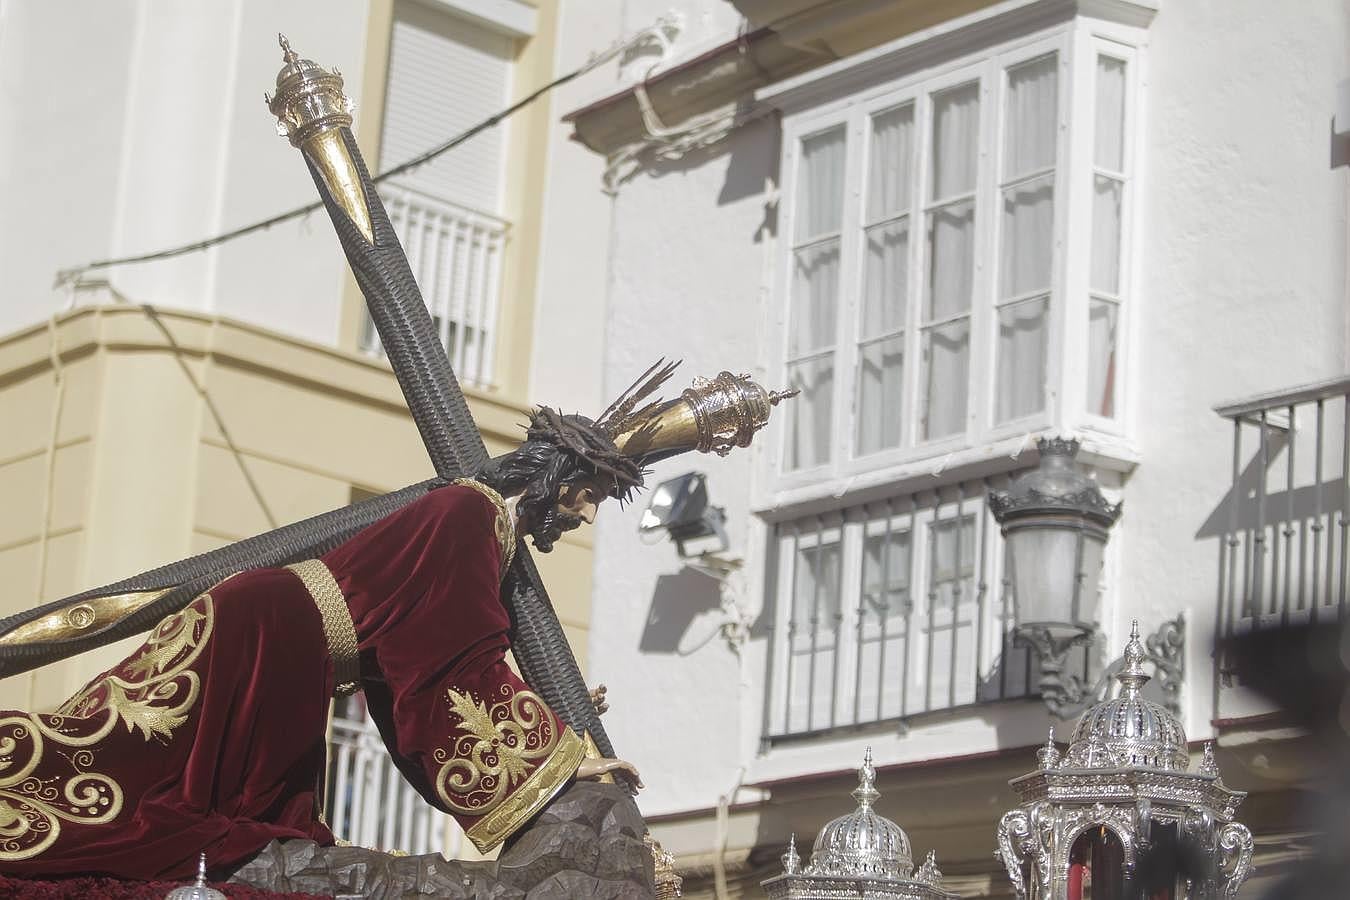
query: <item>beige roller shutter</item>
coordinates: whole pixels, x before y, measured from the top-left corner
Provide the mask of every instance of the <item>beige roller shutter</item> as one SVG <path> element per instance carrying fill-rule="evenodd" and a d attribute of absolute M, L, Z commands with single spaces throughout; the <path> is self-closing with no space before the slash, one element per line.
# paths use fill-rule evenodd
<path fill-rule="evenodd" d="M 511 38 L 430 5 L 403 1 L 397 5 L 393 27 L 381 146 L 381 170 L 402 163 L 499 111 L 507 101 L 513 42 Z M 499 213 L 506 124 L 480 134 L 428 164 L 398 178 L 399 183 L 452 202 L 494 214 Z"/>

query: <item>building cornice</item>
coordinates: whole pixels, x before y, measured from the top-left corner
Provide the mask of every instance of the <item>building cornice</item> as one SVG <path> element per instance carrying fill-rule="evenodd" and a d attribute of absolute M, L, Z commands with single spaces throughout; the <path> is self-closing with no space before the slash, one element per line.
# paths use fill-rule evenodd
<path fill-rule="evenodd" d="M 912 72 L 920 71 L 1060 24 L 1081 16 L 1133 27 L 1147 27 L 1158 7 L 1149 0 L 1001 0 L 959 16 L 954 15 L 884 43 L 880 43 L 812 71 L 779 82 L 756 92 L 755 101 L 787 113 Z"/>
<path fill-rule="evenodd" d="M 52 367 L 52 329 L 61 359 L 67 362 L 98 351 L 117 353 L 177 353 L 266 374 L 269 378 L 310 387 L 325 394 L 345 396 L 358 403 L 398 410 L 407 409 L 402 393 L 386 361 L 333 348 L 233 319 L 187 311 L 155 308 L 155 315 L 172 332 L 172 344 L 142 307 L 122 304 L 81 307 L 57 316 L 52 324 L 42 323 L 0 337 L 0 383 Z M 464 391 L 482 433 L 513 444 L 521 439 L 520 423 L 527 419 L 527 409 L 486 392 L 465 386 Z"/>
<path fill-rule="evenodd" d="M 790 92 L 816 80 L 823 67 L 851 68 L 858 63 L 889 64 L 888 55 L 942 35 L 959 34 L 976 41 L 984 31 L 1023 27 L 1030 21 L 1055 22 L 1078 14 L 1145 28 L 1157 10 L 1157 0 L 921 0 L 900 4 L 885 0 L 731 0 L 746 17 L 749 29 L 736 37 L 648 76 L 642 83 L 656 118 L 669 128 L 752 99 L 785 102 Z M 564 115 L 563 120 L 573 125 L 573 139 L 606 156 L 650 139 L 634 84 Z"/>

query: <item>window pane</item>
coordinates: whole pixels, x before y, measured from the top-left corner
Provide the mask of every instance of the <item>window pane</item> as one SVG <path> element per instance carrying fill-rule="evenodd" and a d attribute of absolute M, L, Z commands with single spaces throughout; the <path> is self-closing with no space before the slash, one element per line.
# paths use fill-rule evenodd
<path fill-rule="evenodd" d="M 1046 353 L 1049 299 L 1042 298 L 1005 306 L 999 310 L 998 376 L 996 387 L 996 420 L 1002 422 L 1039 412 L 1044 408 L 1044 388 L 1046 376 Z"/>
<path fill-rule="evenodd" d="M 970 330 L 969 319 L 965 318 L 945 325 L 925 330 L 923 335 L 924 401 L 922 436 L 925 441 L 965 432 L 966 428 L 966 404 Z"/>
<path fill-rule="evenodd" d="M 835 681 L 840 621 L 840 553 L 838 543 L 829 543 L 820 547 L 804 548 L 797 552 L 793 590 L 792 621 L 791 674 L 787 730 L 808 730 L 828 727 L 835 724 Z"/>
<path fill-rule="evenodd" d="M 1094 195 L 1090 285 L 1093 291 L 1118 295 L 1120 288 L 1120 248 L 1123 184 L 1115 179 L 1099 175 L 1094 178 Z"/>
<path fill-rule="evenodd" d="M 1000 297 L 1008 298 L 1050 289 L 1053 246 L 1053 173 L 1004 190 L 1003 199 L 1000 270 Z"/>
<path fill-rule="evenodd" d="M 794 252 L 794 275 L 792 289 L 792 307 L 788 356 L 795 358 L 817 349 L 830 347 L 834 343 L 839 281 L 839 240 L 834 240 L 812 245 Z"/>
<path fill-rule="evenodd" d="M 901 431 L 903 363 L 903 335 L 862 346 L 859 353 L 856 416 L 855 455 L 863 455 L 899 446 Z"/>
<path fill-rule="evenodd" d="M 828 462 L 830 457 L 831 413 L 833 389 L 833 356 L 789 364 L 787 370 L 789 386 L 802 392 L 788 406 L 785 466 L 788 470 L 811 467 Z"/>
<path fill-rule="evenodd" d="M 866 230 L 866 251 L 864 278 L 863 319 L 859 336 L 866 338 L 894 332 L 904 327 L 907 301 L 909 222 L 906 218 L 886 224 L 874 226 Z"/>
<path fill-rule="evenodd" d="M 798 550 L 795 572 L 792 615 L 797 639 L 809 638 L 813 623 L 817 630 L 817 646 L 825 642 L 827 635 L 832 635 L 836 617 L 840 613 L 839 596 L 839 544 L 827 543 L 820 547 L 802 548 Z"/>
<path fill-rule="evenodd" d="M 846 141 L 844 127 L 840 126 L 802 140 L 796 199 L 796 241 L 839 231 L 842 212 Z"/>
<path fill-rule="evenodd" d="M 1031 172 L 1054 166 L 1056 160 L 1058 76 L 1057 55 L 1051 54 L 1009 69 L 1004 143 L 1003 180 L 1009 180 Z"/>
<path fill-rule="evenodd" d="M 1114 418 L 1114 403 L 1117 342 L 1118 305 L 1112 301 L 1094 299 L 1090 302 L 1089 319 L 1088 391 L 1087 404 L 1089 412 L 1109 418 Z"/>
<path fill-rule="evenodd" d="M 1124 61 L 1105 56 L 1097 57 L 1095 136 L 1094 164 L 1099 167 L 1118 172 L 1123 172 L 1126 65 Z"/>
<path fill-rule="evenodd" d="M 866 207 L 868 221 L 874 221 L 908 210 L 910 203 L 910 180 L 912 176 L 913 104 L 907 105 L 872 116 L 872 137 L 869 155 L 869 170 Z"/>
<path fill-rule="evenodd" d="M 973 280 L 975 231 L 973 201 L 963 201 L 932 211 L 929 215 L 927 238 L 927 298 L 926 317 L 929 321 L 943 319 L 970 309 Z"/>
<path fill-rule="evenodd" d="M 975 187 L 978 151 L 979 105 L 979 82 L 972 82 L 933 95 L 933 138 L 932 149 L 933 171 L 930 199 L 937 200 L 973 191 Z"/>
<path fill-rule="evenodd" d="M 902 618 L 910 612 L 910 535 L 908 531 L 894 531 L 890 535 L 878 534 L 865 538 L 862 587 L 863 591 L 862 606 L 866 623 L 885 619 L 892 620 Z"/>
<path fill-rule="evenodd" d="M 934 523 L 931 532 L 931 617 L 928 622 L 932 652 L 928 667 L 929 683 L 926 700 L 933 709 L 973 702 L 976 696 L 976 595 L 973 575 L 975 566 L 975 530 L 973 518 L 966 516 L 959 520 L 947 519 Z"/>

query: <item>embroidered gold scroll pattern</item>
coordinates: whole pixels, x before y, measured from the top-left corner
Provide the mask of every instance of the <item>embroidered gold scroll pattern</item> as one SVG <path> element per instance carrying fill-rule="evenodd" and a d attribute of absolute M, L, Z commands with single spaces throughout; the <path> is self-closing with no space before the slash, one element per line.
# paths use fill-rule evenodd
<path fill-rule="evenodd" d="M 208 643 L 214 628 L 214 604 L 209 594 L 203 594 L 181 611 L 162 620 L 142 646 L 130 657 L 68 700 L 57 712 L 64 716 L 90 718 L 104 711 L 110 712 L 107 728 L 120 719 L 131 733 L 139 729 L 146 742 L 153 738 L 167 743 L 176 727 L 182 725 L 200 693 L 200 677 L 191 667 Z"/>
<path fill-rule="evenodd" d="M 438 796 L 452 811 L 473 816 L 484 815 L 498 805 L 514 786 L 528 775 L 532 763 L 548 757 L 559 743 L 558 730 L 541 699 L 530 691 L 514 692 L 509 685 L 502 685 L 498 701 L 489 706 L 469 693 L 447 689 L 451 717 L 458 717 L 458 727 L 465 733 L 454 738 L 451 750 L 438 749 L 433 756 L 441 766 L 435 781 Z"/>
<path fill-rule="evenodd" d="M 124 808 L 123 789 L 112 777 L 94 770 L 97 746 L 121 721 L 132 734 L 139 728 L 144 738 L 168 739 L 200 695 L 200 680 L 190 668 L 211 636 L 214 625 L 214 608 L 210 596 L 204 594 L 183 610 L 164 619 L 131 657 L 69 699 L 55 715 L 14 713 L 0 718 L 0 861 L 17 861 L 37 856 L 58 841 L 63 822 L 95 826 L 113 821 Z"/>

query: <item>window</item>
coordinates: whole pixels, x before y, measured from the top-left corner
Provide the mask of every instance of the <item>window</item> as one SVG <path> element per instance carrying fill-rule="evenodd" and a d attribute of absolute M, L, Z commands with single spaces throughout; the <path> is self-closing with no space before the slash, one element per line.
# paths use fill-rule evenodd
<path fill-rule="evenodd" d="M 764 729 L 772 741 L 1031 694 L 1039 676 L 1027 649 L 1013 646 L 1010 595 L 1002 579 L 1004 546 L 984 500 L 1035 431 L 1088 432 L 1107 457 L 1127 442 L 1121 415 L 1130 311 L 1130 192 L 1138 175 L 1132 154 L 1144 18 L 1125 6 L 1086 14 L 1073 3 L 1052 14 L 1033 4 L 902 39 L 758 94 L 782 110 L 782 217 L 774 284 L 783 380 L 802 393 L 786 408 L 756 506 L 777 521 L 765 568 L 775 623 Z M 1069 664 L 1086 679 L 1092 655 L 1086 650 Z"/>
<path fill-rule="evenodd" d="M 879 454 L 969 439 L 975 430 L 1034 417 L 1045 411 L 1049 321 L 1054 298 L 1057 163 L 1061 139 L 1060 92 L 1061 51 L 1053 44 L 999 57 L 951 76 L 906 86 L 823 117 L 827 121 L 791 134 L 788 165 L 793 166 L 786 380 L 803 393 L 792 408 L 781 466 L 785 472 L 809 470 Z M 996 360 L 991 415 L 974 415 L 983 401 L 978 354 Z M 983 249 L 997 241 L 998 252 L 986 262 Z M 992 325 L 996 338 L 982 341 L 981 331 Z"/>
<path fill-rule="evenodd" d="M 841 727 L 901 719 L 933 711 L 1032 694 L 1037 675 L 1027 649 L 1011 646 L 1012 608 L 1003 574 L 1003 544 L 985 501 L 989 488 L 1006 486 L 1007 477 L 962 482 L 941 489 L 853 506 L 840 512 L 788 521 L 776 527 L 778 611 L 767 724 L 771 737 L 799 736 Z M 1086 673 L 1087 652 L 1072 662 Z"/>
<path fill-rule="evenodd" d="M 784 111 L 784 240 L 777 290 L 783 312 L 783 380 L 803 392 L 788 412 L 773 483 L 780 489 L 836 479 L 985 445 L 1044 427 L 1095 427 L 1118 434 L 1126 303 L 1134 50 L 1085 25 L 1063 25 L 881 83 L 836 96 L 827 87 L 797 88 L 813 105 Z"/>
<path fill-rule="evenodd" d="M 505 155 L 504 125 L 477 135 L 445 155 L 382 184 L 380 192 L 453 367 L 462 381 L 476 385 L 491 384 L 499 297 L 501 263 L 508 223 L 499 217 Z M 395 5 L 381 142 L 381 169 L 401 164 L 498 112 L 506 103 L 514 42 L 509 36 L 412 1 Z M 361 340 L 363 349 L 379 353 L 379 337 L 367 316 Z"/>
<path fill-rule="evenodd" d="M 1122 249 L 1125 197 L 1128 182 L 1125 134 L 1126 112 L 1127 61 L 1100 52 L 1096 55 L 1095 78 L 1095 108 L 1093 162 L 1093 200 L 1089 288 L 1087 412 L 1109 419 L 1117 418 L 1118 364 L 1120 310 L 1123 299 Z"/>

